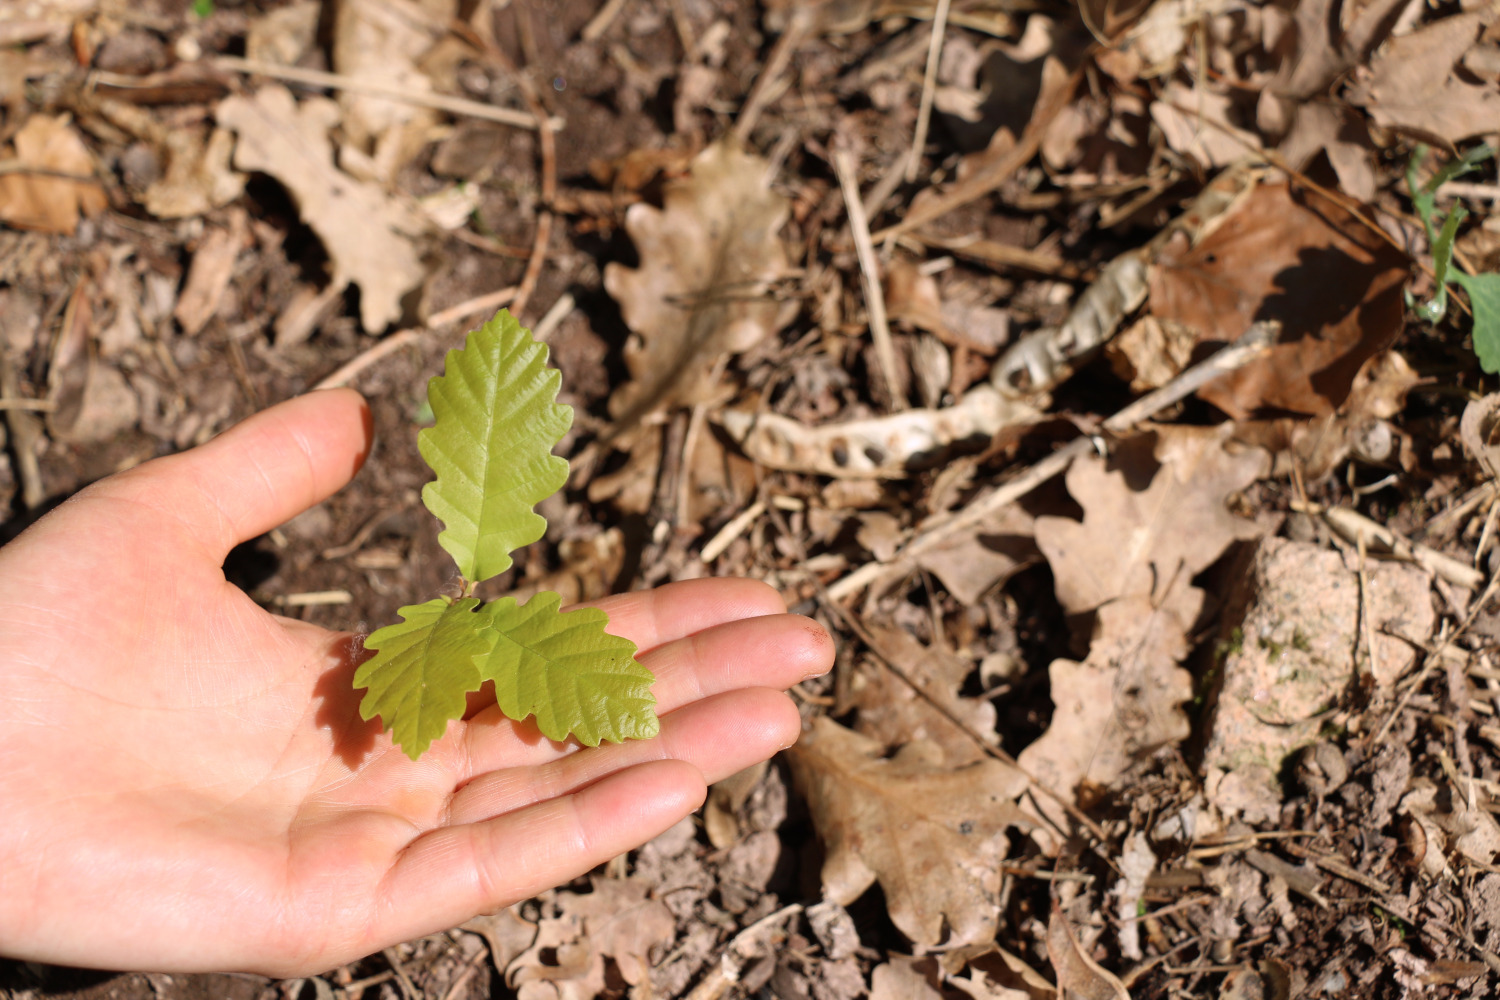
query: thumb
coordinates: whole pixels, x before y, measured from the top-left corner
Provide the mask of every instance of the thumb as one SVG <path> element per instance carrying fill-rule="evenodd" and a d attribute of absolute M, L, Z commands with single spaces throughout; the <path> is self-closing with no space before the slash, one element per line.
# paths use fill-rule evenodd
<path fill-rule="evenodd" d="M 200 447 L 146 463 L 101 481 L 74 498 L 78 502 L 115 501 L 132 504 L 147 523 L 137 525 L 138 530 L 167 532 L 199 545 L 215 560 L 222 560 L 231 548 L 282 523 L 333 494 L 352 479 L 367 455 L 374 435 L 369 410 L 362 397 L 348 388 L 312 392 L 258 412 Z"/>

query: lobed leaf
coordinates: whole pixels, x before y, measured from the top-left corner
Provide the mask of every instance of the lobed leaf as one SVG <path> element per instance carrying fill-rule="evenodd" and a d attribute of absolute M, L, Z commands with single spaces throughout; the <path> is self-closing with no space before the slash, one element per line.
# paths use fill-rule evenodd
<path fill-rule="evenodd" d="M 470 333 L 465 347 L 447 353 L 444 374 L 430 380 L 427 392 L 436 423 L 418 434 L 419 452 L 438 477 L 423 489 L 424 505 L 446 525 L 438 541 L 454 558 L 464 579 L 474 584 L 499 574 L 512 566 L 511 552 L 542 537 L 547 522 L 531 508 L 563 487 L 568 474 L 568 462 L 550 452 L 572 424 L 572 409 L 555 403 L 561 375 L 546 365 L 548 351 L 507 311 L 501 310 L 489 323 Z"/>
<path fill-rule="evenodd" d="M 1486 273 L 1471 276 L 1454 270 L 1449 277 L 1464 288 L 1468 295 L 1473 314 L 1473 328 L 1472 333 L 1474 349 L 1483 370 L 1492 374 L 1500 371 L 1500 274 Z"/>
<path fill-rule="evenodd" d="M 521 606 L 510 596 L 485 606 L 493 637 L 488 653 L 479 659 L 482 677 L 494 681 L 497 701 L 503 713 L 518 722 L 534 714 L 539 730 L 550 739 L 563 740 L 570 734 L 586 745 L 596 746 L 603 740 L 621 742 L 629 738 L 655 737 L 660 727 L 649 688 L 654 678 L 649 670 L 634 659 L 636 648 L 632 641 L 606 633 L 607 613 L 591 608 L 560 612 L 560 595 L 542 592 Z"/>
<path fill-rule="evenodd" d="M 494 636 L 484 616 L 473 613 L 480 603 L 475 597 L 455 601 L 441 598 L 399 609 L 403 622 L 379 628 L 365 640 L 365 647 L 379 652 L 356 671 L 353 687 L 368 689 L 360 705 L 360 716 L 368 721 L 378 715 L 408 756 L 416 760 L 434 740 L 442 736 L 450 720 L 463 716 L 467 694 L 482 685 L 477 659 L 487 653 Z"/>

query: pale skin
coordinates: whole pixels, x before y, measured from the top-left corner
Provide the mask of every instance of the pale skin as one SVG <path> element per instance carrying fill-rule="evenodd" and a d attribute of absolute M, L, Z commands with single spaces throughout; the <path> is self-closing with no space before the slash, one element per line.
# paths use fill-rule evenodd
<path fill-rule="evenodd" d="M 480 700 L 415 764 L 360 714 L 351 679 L 361 655 L 352 636 L 269 614 L 223 577 L 225 553 L 329 496 L 353 478 L 370 446 L 368 411 L 357 393 L 335 390 L 300 397 L 252 417 L 199 449 L 148 463 L 90 486 L 0 551 L 0 955 L 64 964 L 158 971 L 242 970 L 284 977 L 320 972 L 407 939 L 444 929 L 558 885 L 657 835 L 699 806 L 710 784 L 795 742 L 800 719 L 785 689 L 831 666 L 832 641 L 817 623 L 791 615 L 771 588 L 745 580 L 701 580 L 605 599 L 612 630 L 635 641 L 656 676 L 660 737 L 591 749 L 551 742 Z"/>

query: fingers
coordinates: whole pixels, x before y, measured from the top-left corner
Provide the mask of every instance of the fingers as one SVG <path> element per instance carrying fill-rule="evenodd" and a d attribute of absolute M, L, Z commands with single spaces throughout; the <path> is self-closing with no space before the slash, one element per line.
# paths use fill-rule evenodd
<path fill-rule="evenodd" d="M 361 396 L 349 389 L 318 391 L 289 400 L 252 416 L 207 443 L 188 452 L 153 461 L 103 481 L 79 496 L 79 501 L 118 500 L 132 505 L 140 516 L 157 523 L 138 526 L 142 530 L 174 530 L 218 561 L 235 545 L 271 529 L 322 500 L 345 485 L 361 467 L 372 440 L 370 414 Z"/>
<path fill-rule="evenodd" d="M 478 776 L 455 793 L 448 806 L 446 821 L 453 825 L 473 823 L 573 792 L 610 774 L 654 760 L 675 759 L 689 762 L 711 784 L 769 757 L 795 742 L 800 730 L 800 717 L 790 698 L 778 692 L 761 688 L 731 692 L 685 707 L 663 719 L 661 734 L 654 739 L 600 747 L 575 753 L 539 767 L 511 767 Z"/>
<path fill-rule="evenodd" d="M 657 698 L 657 712 L 664 717 L 688 704 L 728 692 L 750 688 L 785 689 L 832 667 L 834 652 L 832 640 L 819 624 L 801 616 L 778 614 L 731 621 L 665 643 L 637 657 L 657 676 L 652 689 Z M 501 767 L 543 764 L 566 752 L 550 741 L 528 738 L 529 727 L 519 728 L 507 722 L 497 707 L 490 705 L 467 722 L 461 746 L 453 746 L 453 765 L 459 782 Z"/>
<path fill-rule="evenodd" d="M 657 698 L 657 712 L 664 714 L 708 696 L 744 687 L 788 688 L 831 668 L 835 651 L 829 634 L 818 622 L 802 616 L 783 614 L 727 623 L 663 645 L 637 658 L 657 676 L 652 689 Z"/>
<path fill-rule="evenodd" d="M 671 583 L 652 590 L 611 596 L 589 604 L 608 612 L 610 619 L 609 632 L 633 640 L 641 650 L 650 650 L 662 644 L 732 620 L 785 613 L 786 607 L 779 594 L 765 583 L 748 579 L 725 578 L 695 580 Z"/>
<path fill-rule="evenodd" d="M 573 793 L 483 822 L 442 828 L 422 836 L 404 852 L 386 878 L 378 908 L 390 921 L 370 930 L 377 943 L 406 940 L 456 925 L 482 912 L 489 912 L 563 883 L 665 831 L 701 804 L 707 788 L 697 769 L 681 761 L 665 760 L 642 764 L 603 779 Z"/>

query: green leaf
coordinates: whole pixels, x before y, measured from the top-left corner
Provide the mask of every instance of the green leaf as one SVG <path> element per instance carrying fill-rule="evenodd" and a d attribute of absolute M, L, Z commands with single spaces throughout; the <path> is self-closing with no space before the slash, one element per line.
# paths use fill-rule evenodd
<path fill-rule="evenodd" d="M 561 740 L 571 734 L 586 745 L 596 746 L 603 740 L 619 742 L 629 738 L 650 738 L 658 733 L 659 725 L 649 687 L 655 677 L 633 658 L 637 647 L 630 641 L 607 633 L 608 614 L 595 608 L 560 612 L 560 596 L 554 593 L 539 593 L 523 606 L 510 596 L 485 606 L 482 613 L 488 616 L 495 638 L 487 656 L 481 657 L 480 670 L 484 677 L 494 681 L 497 701 L 503 713 L 517 722 L 535 714 L 537 726 L 548 739 Z"/>
<path fill-rule="evenodd" d="M 473 613 L 480 603 L 475 597 L 455 601 L 441 598 L 399 609 L 403 622 L 380 628 L 365 640 L 366 648 L 380 651 L 356 671 L 353 687 L 368 689 L 359 707 L 365 721 L 378 715 L 407 755 L 415 761 L 434 740 L 442 736 L 450 720 L 464 715 L 467 693 L 479 689 L 482 682 L 476 658 L 486 655 L 494 638 L 486 616 Z"/>
<path fill-rule="evenodd" d="M 1431 323 L 1438 323 L 1447 311 L 1447 287 L 1454 243 L 1458 227 L 1468 213 L 1461 205 L 1455 205 L 1445 220 L 1441 229 L 1432 244 L 1434 271 L 1435 294 L 1431 300 L 1417 308 L 1418 314 Z"/>
<path fill-rule="evenodd" d="M 1483 370 L 1491 374 L 1500 372 L 1500 274 L 1486 273 L 1473 276 L 1453 270 L 1450 277 L 1467 291 L 1473 314 L 1473 329 L 1472 334 L 1474 349 Z"/>
<path fill-rule="evenodd" d="M 508 311 L 502 310 L 488 323 L 469 334 L 465 348 L 448 352 L 444 374 L 429 380 L 428 393 L 436 424 L 418 434 L 419 451 L 438 477 L 423 489 L 423 502 L 446 526 L 438 541 L 455 559 L 466 582 L 477 583 L 506 571 L 512 564 L 511 551 L 540 539 L 546 528 L 545 519 L 531 510 L 536 503 L 558 491 L 567 480 L 568 462 L 550 452 L 572 424 L 572 409 L 555 403 L 561 374 L 546 366 L 547 348 L 533 339 Z"/>

